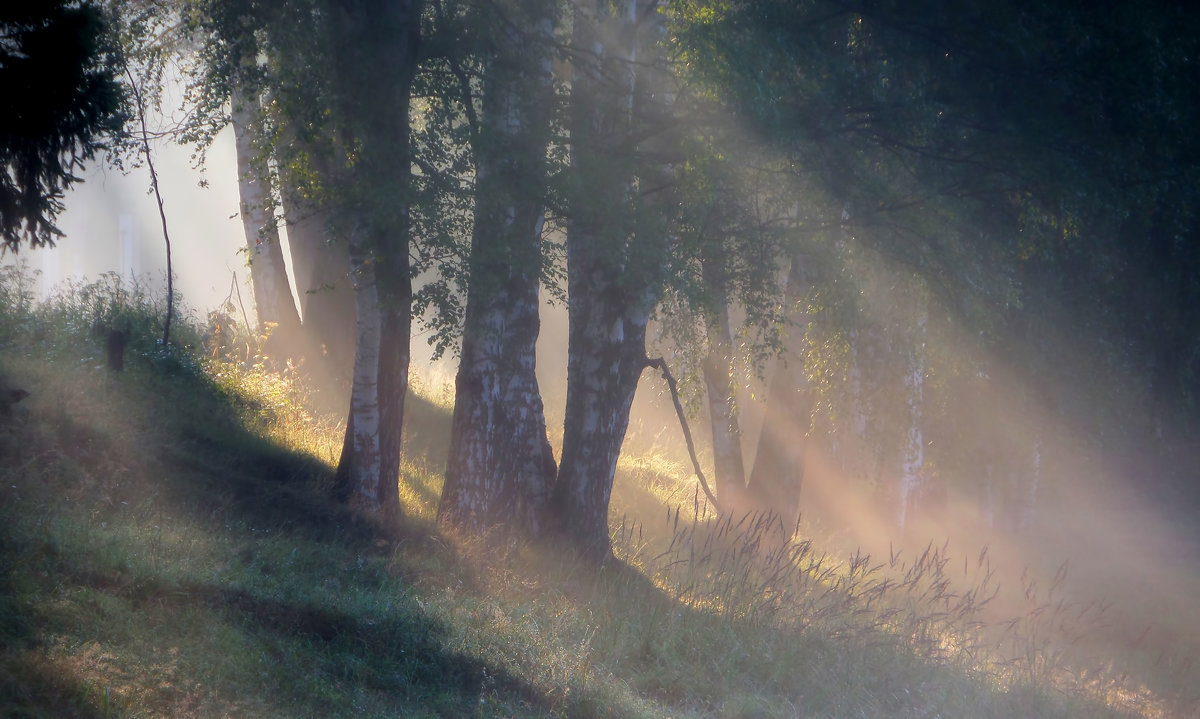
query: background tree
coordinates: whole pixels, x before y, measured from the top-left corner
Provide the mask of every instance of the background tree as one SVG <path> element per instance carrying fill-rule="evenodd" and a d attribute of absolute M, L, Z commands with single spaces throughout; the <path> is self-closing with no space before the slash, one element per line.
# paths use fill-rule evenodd
<path fill-rule="evenodd" d="M 398 483 L 404 399 L 407 391 L 412 290 L 410 264 L 412 202 L 410 128 L 411 87 L 418 68 L 422 3 L 287 1 L 246 5 L 215 0 L 194 9 L 195 26 L 206 39 L 201 73 L 195 85 L 201 110 L 195 123 L 209 137 L 228 120 L 222 107 L 251 47 L 255 58 L 264 58 L 262 96 L 270 98 L 271 140 L 286 136 L 290 141 L 273 146 L 289 198 L 301 197 L 328 217 L 327 232 L 346 249 L 355 299 L 354 361 L 347 428 L 336 479 L 341 493 L 353 503 L 389 515 L 398 510 Z"/>
<path fill-rule="evenodd" d="M 255 55 L 241 61 L 231 87 L 231 123 L 235 137 L 242 222 L 245 236 L 260 333 L 269 333 L 267 353 L 278 358 L 287 357 L 298 349 L 296 343 L 300 329 L 300 317 L 293 298 L 274 210 L 277 204 L 268 165 L 270 152 L 265 136 L 263 111 Z"/>
<path fill-rule="evenodd" d="M 342 209 L 357 295 L 358 334 L 351 404 L 344 446 L 338 469 L 338 479 L 362 505 L 392 513 L 399 510 L 398 484 L 404 401 L 408 385 L 412 292 L 410 265 L 411 228 L 409 220 L 411 161 L 410 132 L 411 88 L 418 67 L 422 1 L 388 2 L 365 0 L 328 9 L 331 24 L 326 39 L 332 51 L 332 70 L 336 83 L 332 106 L 337 122 L 336 142 L 356 159 L 342 185 L 346 204 Z"/>
<path fill-rule="evenodd" d="M 332 143 L 330 72 L 313 72 L 311 63 L 328 68 L 328 52 L 316 32 L 325 22 L 316 4 L 309 2 L 232 3 L 210 0 L 187 5 L 185 32 L 198 46 L 184 65 L 188 84 L 185 100 L 191 108 L 179 139 L 196 145 L 200 162 L 220 130 L 232 124 L 239 153 L 239 190 L 247 194 L 243 215 L 254 290 L 262 320 L 276 324 L 268 355 L 299 359 L 326 406 L 339 407 L 345 400 L 337 395 L 348 388 L 354 358 L 355 307 L 345 238 L 334 224 L 336 147 Z M 286 228 L 291 268 L 299 303 L 293 302 L 279 240 L 281 226 Z"/>
<path fill-rule="evenodd" d="M 1187 393 L 1168 400 L 1134 378 L 1171 344 L 1152 340 L 1116 318 L 1134 315 L 1172 317 L 1168 337 L 1187 329 L 1187 289 L 1173 296 L 1131 291 L 1128 282 L 1161 272 L 1176 289 L 1195 285 L 1167 268 L 1195 278 L 1189 262 L 1175 251 L 1195 230 L 1189 202 L 1172 203 L 1168 231 L 1149 243 L 1165 214 L 1148 223 L 1142 190 L 1160 199 L 1187 185 L 1197 166 L 1194 141 L 1187 129 L 1196 107 L 1181 83 L 1195 79 L 1193 16 L 1170 4 L 1121 5 L 1102 15 L 1065 3 L 955 7 L 926 3 L 762 3 L 728 6 L 680 3 L 688 22 L 676 34 L 696 71 L 710 82 L 730 113 L 768 144 L 797 159 L 796 166 L 837 204 L 852 209 L 848 231 L 855 243 L 896 266 L 910 268 L 934 299 L 983 340 L 976 349 L 999 355 L 1024 383 L 1051 380 L 1054 410 L 1068 422 L 1084 418 L 1099 431 L 1117 431 L 1138 446 L 1155 435 L 1117 418 L 1115 406 L 1174 405 L 1176 419 L 1195 412 Z M 1079 366 L 1052 359 L 1068 345 L 1072 354 L 1102 359 L 1084 383 L 1062 371 Z M 1094 380 L 1118 377 L 1120 398 L 1093 396 Z M 1190 359 L 1193 351 L 1175 343 L 1165 354 Z M 900 321 L 911 328 L 922 321 L 919 312 Z"/>
<path fill-rule="evenodd" d="M 290 256 L 302 320 L 302 348 L 307 370 L 328 405 L 340 406 L 341 394 L 349 385 L 354 353 L 355 302 L 347 248 L 334 231 L 327 197 L 314 179 L 332 175 L 329 171 L 315 171 L 311 165 L 318 160 L 312 142 L 297 128 L 301 124 L 293 117 L 281 116 L 276 134 L 280 138 L 275 154 L 277 164 L 281 206 L 291 252 Z"/>

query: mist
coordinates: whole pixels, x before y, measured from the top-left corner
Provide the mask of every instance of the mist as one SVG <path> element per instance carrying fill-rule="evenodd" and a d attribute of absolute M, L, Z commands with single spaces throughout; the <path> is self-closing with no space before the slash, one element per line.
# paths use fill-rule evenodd
<path fill-rule="evenodd" d="M 80 174 L 84 182 L 74 185 L 64 198 L 65 209 L 56 223 L 63 234 L 54 247 L 21 250 L 18 257 L 8 257 L 5 262 L 21 262 L 38 274 L 37 290 L 43 299 L 64 283 L 90 281 L 105 273 L 117 273 L 123 280 L 147 283 L 156 292 L 165 293 L 166 255 L 159 214 L 150 189 L 150 175 L 145 166 L 129 167 L 125 173 L 96 159 Z M 232 132 L 224 130 L 210 150 L 204 170 L 193 168 L 192 149 L 165 142 L 152 143 L 172 246 L 178 292 L 182 295 L 186 308 L 202 316 L 219 305 L 230 295 L 232 280 L 244 289 L 246 280 L 245 242 L 238 216 L 239 206 Z"/>
<path fill-rule="evenodd" d="M 1039 495 L 1033 528 L 1022 528 L 995 516 L 970 469 L 927 468 L 934 492 L 916 496 L 908 525 L 898 529 L 882 487 L 895 483 L 895 467 L 879 461 L 866 447 L 846 451 L 847 438 L 834 435 L 818 437 L 809 453 L 801 499 L 802 529 L 835 550 L 848 553 L 861 549 L 879 557 L 945 545 L 955 557 L 975 557 L 985 550 L 999 576 L 1007 577 L 1010 602 L 1020 603 L 1025 575 L 1045 589 L 1065 565 L 1068 579 L 1060 589 L 1074 600 L 1111 602 L 1122 633 L 1142 624 L 1147 630 L 1138 642 L 1200 644 L 1200 607 L 1196 606 L 1200 557 L 1193 528 L 1178 520 L 1176 509 L 1145 487 L 1152 468 L 1117 447 L 1103 444 L 1074 422 L 1080 413 L 1053 412 L 1048 402 L 1019 404 L 1010 398 L 1031 394 L 1015 375 L 992 382 L 974 410 L 987 443 L 987 426 L 1018 425 L 1042 427 L 1043 442 L 1038 448 Z M 241 301 L 253 317 L 253 292 L 249 289 L 232 132 L 226 128 L 209 150 L 203 168 L 196 168 L 191 149 L 161 142 L 153 147 L 184 311 L 199 320 L 228 300 Z M 95 162 L 67 196 L 58 227 L 64 232 L 55 248 L 25 249 L 4 262 L 23 262 L 38 274 L 38 292 L 45 299 L 63 284 L 88 281 L 110 272 L 164 292 L 166 261 L 160 222 L 144 165 L 123 171 Z M 654 373 L 644 373 L 631 416 L 626 453 L 655 453 L 689 467 L 681 432 L 663 382 Z M 559 451 L 566 391 L 567 337 L 566 310 L 561 304 L 543 303 L 537 363 L 550 437 Z M 424 335 L 415 334 L 412 341 L 413 369 L 429 392 L 452 397 L 456 359 L 451 353 L 436 362 Z M 752 466 L 761 423 L 763 387 L 750 381 L 738 398 L 747 470 Z M 704 466 L 711 472 L 712 456 L 703 402 L 691 420 Z M 938 339 L 941 354 L 965 353 L 972 342 L 965 329 L 953 327 Z M 891 281 L 863 289 L 868 313 L 888 306 Z M 1087 363 L 1083 350 L 1065 342 L 1060 350 L 1064 363 Z M 654 347 L 671 361 L 673 348 L 660 337 Z M 1144 412 L 1144 407 L 1125 408 L 1132 418 Z M 930 443 L 948 441 L 931 431 Z M 840 441 L 840 450 L 835 456 L 829 446 Z M 980 474 L 988 458 L 977 457 Z M 796 427 L 797 439 L 811 429 Z"/>

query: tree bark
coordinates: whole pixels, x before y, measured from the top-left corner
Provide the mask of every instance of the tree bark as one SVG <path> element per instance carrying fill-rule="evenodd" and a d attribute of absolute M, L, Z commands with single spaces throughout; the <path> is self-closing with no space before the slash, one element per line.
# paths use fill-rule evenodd
<path fill-rule="evenodd" d="M 383 320 L 375 271 L 369 260 L 370 254 L 365 246 L 366 242 L 360 230 L 350 234 L 350 259 L 354 281 L 356 308 L 355 360 L 347 427 L 336 477 L 339 494 L 353 505 L 373 510 L 380 505 L 379 489 L 381 473 L 380 361 Z"/>
<path fill-rule="evenodd" d="M 790 530 L 799 517 L 799 502 L 804 476 L 814 400 L 804 365 L 806 351 L 805 328 L 808 321 L 807 316 L 793 316 L 787 331 L 784 356 L 778 358 L 768 391 L 762 427 L 747 491 L 753 510 L 775 512 Z M 785 303 L 793 308 L 808 292 L 808 284 L 804 256 L 797 254 L 792 260 L 785 291 Z"/>
<path fill-rule="evenodd" d="M 503 524 L 536 535 L 540 530 L 545 504 L 556 472 L 554 456 L 546 435 L 543 405 L 535 373 L 534 356 L 539 324 L 537 293 L 528 278 L 510 277 L 509 287 L 485 301 L 471 301 L 479 295 L 469 294 L 461 361 L 456 380 L 456 396 L 446 477 L 438 513 L 441 521 L 475 530 Z"/>
<path fill-rule="evenodd" d="M 653 72 L 658 58 L 654 52 L 638 58 L 638 47 L 656 48 L 662 26 L 653 2 L 587 2 L 576 3 L 572 42 L 574 58 L 570 127 L 573 186 L 567 227 L 568 313 L 568 379 L 562 457 L 550 507 L 557 529 L 587 557 L 600 562 L 612 555 L 607 521 L 614 471 L 628 425 L 630 408 L 640 374 L 647 365 L 645 338 L 649 315 L 657 301 L 661 269 L 666 262 L 667 234 L 661 215 L 670 204 L 652 196 L 666 186 L 663 168 L 638 152 L 667 141 L 661 124 L 671 95 Z"/>
<path fill-rule="evenodd" d="M 281 172 L 281 198 L 289 241 L 292 270 L 299 299 L 304 350 L 309 363 L 308 369 L 320 387 L 346 387 L 353 373 L 356 312 L 353 284 L 346 241 L 330 236 L 331 216 L 325 202 L 305 196 L 288 172 Z M 316 166 L 320 164 L 316 150 L 290 132 L 290 143 L 286 151 Z M 331 174 L 325 171 L 318 174 L 327 177 Z"/>
<path fill-rule="evenodd" d="M 266 352 L 273 355 L 290 355 L 295 349 L 293 343 L 298 334 L 300 319 L 291 290 L 277 227 L 271 213 L 272 203 L 269 173 L 265 157 L 259 146 L 262 107 L 257 94 L 235 81 L 232 93 L 232 116 L 238 165 L 242 223 L 246 239 L 258 321 L 258 332 L 271 332 Z"/>
<path fill-rule="evenodd" d="M 382 329 L 381 333 L 379 381 L 380 427 L 380 465 L 378 481 L 378 498 L 384 516 L 389 519 L 397 518 L 399 511 L 399 485 L 404 406 L 407 395 L 410 359 L 412 287 L 408 261 L 408 226 L 395 228 L 406 241 L 391 254 L 389 259 L 380 263 L 387 290 L 381 294 Z"/>
<path fill-rule="evenodd" d="M 348 235 L 351 268 L 355 276 L 358 338 L 350 410 L 338 473 L 339 483 L 367 509 L 379 509 L 388 520 L 399 512 L 398 486 L 404 403 L 408 386 L 412 285 L 409 258 L 411 225 L 408 208 L 411 174 L 410 121 L 410 94 L 417 65 L 422 1 L 359 0 L 339 3 L 330 9 L 334 48 L 334 72 L 339 84 L 336 100 L 341 147 L 357 149 L 355 162 L 350 165 L 349 193 L 341 198 L 343 214 L 350 218 Z"/>
<path fill-rule="evenodd" d="M 613 479 L 620 450 L 628 427 L 630 409 L 639 378 L 646 365 L 645 334 L 653 296 L 649 292 L 617 302 L 610 301 L 617 284 L 604 274 L 603 264 L 578 245 L 568 249 L 570 306 L 569 311 L 568 371 L 562 458 L 550 507 L 560 527 L 586 555 L 602 561 L 612 553 L 607 521 Z"/>
<path fill-rule="evenodd" d="M 703 270 L 706 285 L 713 294 L 715 310 L 707 323 L 709 352 L 702 365 L 702 373 L 705 384 L 714 455 L 714 482 L 716 493 L 724 508 L 733 508 L 743 505 L 746 488 L 746 479 L 732 367 L 733 345 L 726 283 L 719 259 L 705 258 Z"/>
<path fill-rule="evenodd" d="M 546 158 L 553 98 L 551 55 L 554 29 L 545 0 L 527 0 L 512 7 L 513 16 L 500 19 L 485 77 L 482 123 L 476 134 L 476 201 L 468 292 L 447 469 L 439 510 L 439 520 L 476 531 L 496 525 L 515 527 L 534 536 L 539 533 L 556 470 L 554 456 L 547 437 L 543 405 L 536 375 L 536 344 L 540 326 L 538 293 L 540 276 Z M 522 29 L 535 28 L 532 36 Z"/>

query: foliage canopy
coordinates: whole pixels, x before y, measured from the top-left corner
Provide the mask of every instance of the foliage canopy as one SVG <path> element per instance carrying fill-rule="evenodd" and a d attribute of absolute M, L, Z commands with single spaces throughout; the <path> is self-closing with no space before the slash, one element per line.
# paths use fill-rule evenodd
<path fill-rule="evenodd" d="M 123 125 L 122 94 L 118 81 L 119 53 L 108 35 L 103 13 L 94 3 L 62 0 L 5 3 L 0 9 L 0 96 L 6 98 L 6 111 L 0 114 L 0 229 L 5 247 L 15 251 L 23 239 L 34 246 L 51 244 L 60 233 L 53 221 L 62 208 L 63 192 L 80 178 L 74 174 L 104 146 L 105 136 L 118 132 Z"/>

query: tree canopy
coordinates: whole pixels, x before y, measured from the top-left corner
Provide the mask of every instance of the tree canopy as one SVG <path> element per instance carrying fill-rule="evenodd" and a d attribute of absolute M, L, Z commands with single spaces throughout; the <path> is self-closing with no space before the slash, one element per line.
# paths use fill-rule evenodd
<path fill-rule="evenodd" d="M 767 0 L 753 3 L 676 2 L 675 42 L 681 65 L 755 141 L 791 158 L 804 203 L 818 223 L 841 226 L 858 246 L 913 274 L 992 359 L 975 372 L 1014 372 L 1065 420 L 1113 443 L 1153 452 L 1160 437 L 1195 422 L 1200 371 L 1196 308 L 1200 283 L 1195 212 L 1200 165 L 1194 129 L 1200 119 L 1197 14 L 1179 3 L 1110 3 L 1103 9 L 1075 2 L 970 4 Z M 1182 479 L 1178 463 L 1166 461 L 1163 474 Z"/>

